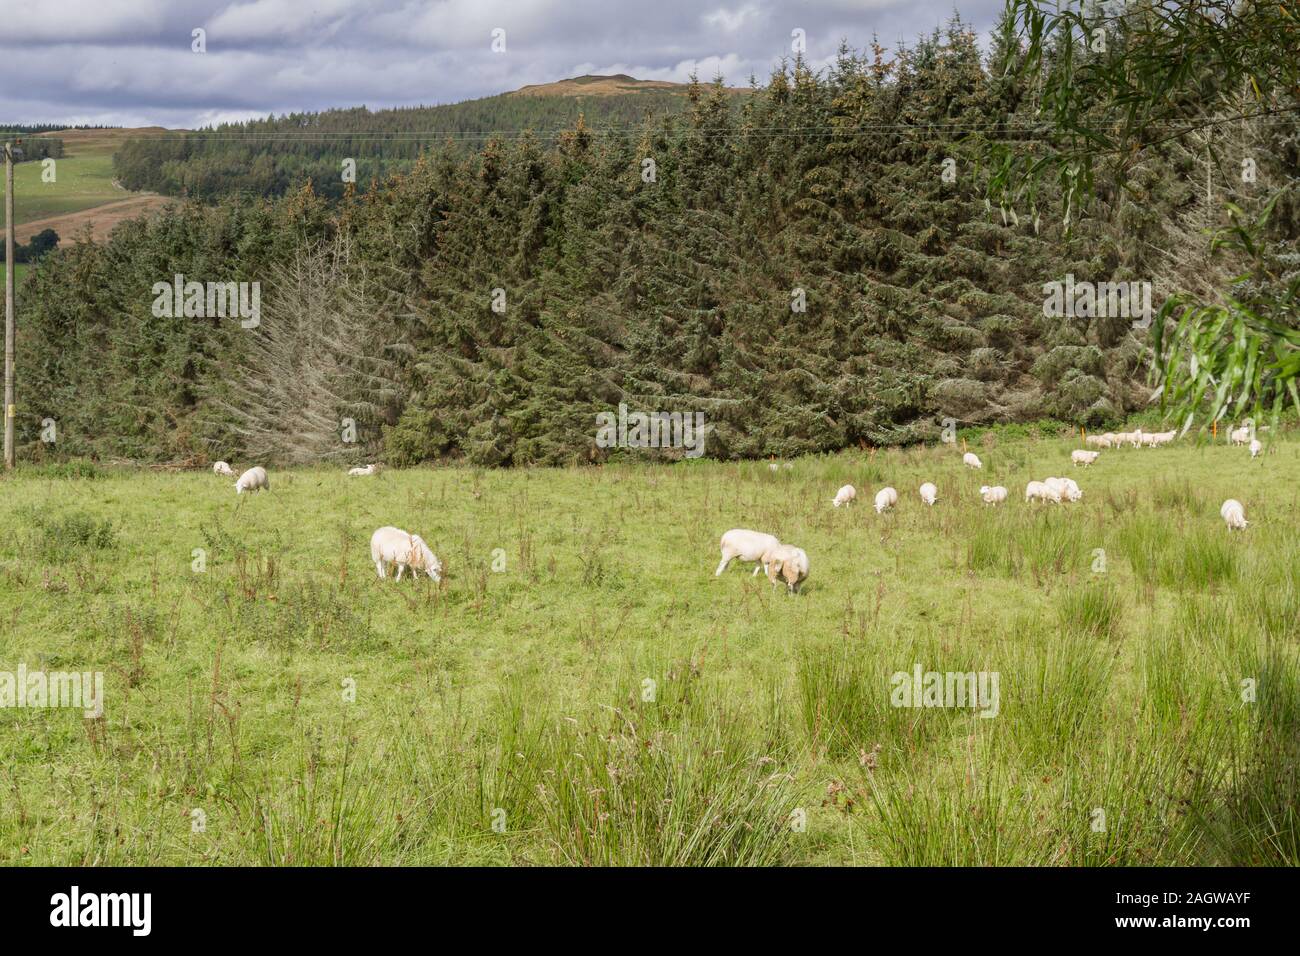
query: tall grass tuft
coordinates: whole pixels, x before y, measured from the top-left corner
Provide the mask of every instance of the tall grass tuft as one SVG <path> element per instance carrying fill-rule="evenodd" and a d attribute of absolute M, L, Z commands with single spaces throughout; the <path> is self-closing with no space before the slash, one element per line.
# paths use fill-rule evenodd
<path fill-rule="evenodd" d="M 1072 630 L 1083 636 L 1098 640 L 1113 640 L 1120 636 L 1125 605 L 1115 588 L 1106 582 L 1089 584 L 1082 587 L 1066 589 L 1059 600 L 1058 612 L 1062 629 Z"/>

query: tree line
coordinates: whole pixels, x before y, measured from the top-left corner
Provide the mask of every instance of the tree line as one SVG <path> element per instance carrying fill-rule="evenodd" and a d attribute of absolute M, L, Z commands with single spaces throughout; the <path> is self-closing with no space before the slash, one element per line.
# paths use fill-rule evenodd
<path fill-rule="evenodd" d="M 1206 160 L 1193 143 L 1172 140 L 1149 150 L 1122 184 L 1098 174 L 1093 202 L 1069 224 L 1043 213 L 1061 198 L 1061 184 L 1043 182 L 1033 204 L 990 205 L 986 157 L 994 140 L 1036 148 L 1038 73 L 1001 67 L 1017 50 L 1000 46 L 986 62 L 969 27 L 958 20 L 900 51 L 843 47 L 831 68 L 817 73 L 795 57 L 740 103 L 720 83 L 691 83 L 683 109 L 660 112 L 636 127 L 599 133 L 580 117 L 556 135 L 492 136 L 480 147 L 432 146 L 363 192 L 346 183 L 335 200 L 316 180 L 295 183 L 280 197 L 226 196 L 208 205 L 191 201 L 148 221 L 126 222 L 103 245 L 77 244 L 47 256 L 26 282 L 19 344 L 25 392 L 19 427 L 33 454 L 45 416 L 61 421 L 59 453 L 134 460 L 342 461 L 381 456 L 392 464 L 455 458 L 481 465 L 564 464 L 629 453 L 597 446 L 595 416 L 623 404 L 644 412 L 704 412 L 711 458 L 779 456 L 936 439 L 945 418 L 973 424 L 1050 418 L 1097 427 L 1148 407 L 1149 334 L 1126 315 L 1045 314 L 1045 285 L 1072 276 L 1087 282 L 1151 281 L 1157 303 L 1192 271 L 1218 202 L 1205 191 Z M 228 319 L 155 317 L 150 288 L 176 275 L 201 281 L 262 283 L 262 311 L 256 329 Z M 1260 121 L 1246 131 L 1264 177 L 1295 176 L 1294 126 Z M 1252 186 L 1220 174 L 1217 182 L 1247 209 L 1258 201 Z M 1298 213 L 1290 206 L 1274 212 L 1272 236 L 1295 237 Z"/>

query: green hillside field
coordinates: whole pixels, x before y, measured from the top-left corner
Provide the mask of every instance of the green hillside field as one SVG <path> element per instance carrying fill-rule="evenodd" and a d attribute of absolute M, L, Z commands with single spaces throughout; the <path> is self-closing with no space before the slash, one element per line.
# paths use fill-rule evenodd
<path fill-rule="evenodd" d="M 6 670 L 103 673 L 102 716 L 72 706 L 0 708 L 0 865 L 557 864 L 1297 865 L 1296 752 L 1300 719 L 1300 530 L 1294 483 L 1300 448 L 1293 434 L 1272 438 L 1256 460 L 1244 448 L 1185 439 L 1167 448 L 1107 450 L 1092 468 L 1070 467 L 1077 434 L 1038 439 L 986 434 L 972 440 L 984 470 L 963 468 L 960 444 L 805 457 L 782 462 L 698 462 L 504 470 L 420 467 L 349 479 L 341 468 L 271 470 L 271 491 L 237 497 L 230 480 L 199 471 L 167 473 L 69 463 L 25 467 L 0 485 L 0 614 Z M 806 550 L 812 570 L 799 595 L 788 595 L 739 560 L 717 577 L 720 534 L 736 526 L 765 530 Z M 378 579 L 368 548 L 372 531 L 389 523 L 422 535 L 446 567 L 444 581 Z M 896 680 L 916 672 L 979 676 L 983 698 L 898 698 Z M 1080 502 L 1027 504 L 1025 481 L 1065 474 L 1080 482 Z M 1229 532 L 1218 512 L 1228 496 L 1244 503 L 1249 528 Z M 885 484 L 899 490 L 898 506 L 877 515 L 869 502 Z M 847 481 L 859 489 L 857 503 L 833 509 L 830 498 Z M 981 503 L 982 483 L 1008 487 L 1004 505 Z M 936 482 L 938 503 L 923 506 L 916 488 Z"/>

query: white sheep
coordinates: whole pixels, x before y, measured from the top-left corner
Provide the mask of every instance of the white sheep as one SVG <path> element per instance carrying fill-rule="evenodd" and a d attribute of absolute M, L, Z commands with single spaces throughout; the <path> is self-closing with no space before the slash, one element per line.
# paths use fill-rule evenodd
<path fill-rule="evenodd" d="M 875 497 L 875 509 L 877 513 L 881 513 L 897 504 L 898 498 L 898 492 L 892 487 L 887 487 L 880 490 Z"/>
<path fill-rule="evenodd" d="M 937 488 L 933 483 L 927 482 L 921 485 L 919 491 L 920 497 L 924 504 L 933 506 L 937 499 Z"/>
<path fill-rule="evenodd" d="M 1060 504 L 1060 493 L 1055 489 L 1044 482 L 1038 481 L 1031 481 L 1026 484 L 1025 497 L 1026 502 L 1034 500 L 1049 501 Z"/>
<path fill-rule="evenodd" d="M 1251 437 L 1249 426 L 1241 426 L 1231 431 L 1229 437 L 1231 444 L 1236 445 L 1243 445 L 1248 443 Z"/>
<path fill-rule="evenodd" d="M 971 452 L 966 452 L 963 456 L 963 463 L 968 467 L 975 469 L 982 469 L 982 463 L 978 456 Z"/>
<path fill-rule="evenodd" d="M 387 565 L 397 564 L 397 581 L 401 580 L 404 570 L 409 567 L 415 575 L 424 570 L 436 583 L 441 580 L 442 564 L 420 536 L 391 526 L 385 526 L 376 530 L 371 539 L 371 554 L 379 579 L 387 578 Z"/>
<path fill-rule="evenodd" d="M 378 467 L 376 464 L 372 463 L 362 467 L 356 467 L 352 468 L 347 472 L 348 476 L 369 476 L 377 473 Z"/>
<path fill-rule="evenodd" d="M 1221 507 L 1221 516 L 1225 521 L 1229 530 L 1246 530 L 1248 523 L 1244 515 L 1244 509 L 1241 503 L 1235 499 L 1227 499 Z"/>
<path fill-rule="evenodd" d="M 235 473 L 230 465 L 224 461 L 216 461 L 212 467 L 213 473 L 219 476 L 228 477 L 235 477 Z"/>
<path fill-rule="evenodd" d="M 1144 440 L 1144 434 L 1140 428 L 1136 429 L 1130 436 L 1133 447 L 1141 447 Z"/>
<path fill-rule="evenodd" d="M 833 506 L 837 508 L 853 501 L 856 497 L 856 490 L 853 485 L 846 484 L 840 488 L 832 501 Z"/>
<path fill-rule="evenodd" d="M 802 549 L 788 545 L 782 544 L 763 553 L 762 562 L 766 566 L 768 579 L 776 586 L 779 579 L 785 581 L 788 593 L 794 594 L 799 592 L 802 583 L 808 575 L 809 569 L 808 557 Z"/>
<path fill-rule="evenodd" d="M 1071 455 L 1071 460 L 1076 467 L 1081 464 L 1087 467 L 1096 462 L 1099 458 L 1100 452 L 1096 451 L 1078 450 L 1074 450 Z"/>
<path fill-rule="evenodd" d="M 982 486 L 980 489 L 980 494 L 983 501 L 988 505 L 994 505 L 1005 502 L 1009 493 L 1006 488 L 1002 486 Z"/>
<path fill-rule="evenodd" d="M 1257 439 L 1252 439 L 1249 447 L 1251 458 L 1253 459 L 1259 455 L 1262 450 L 1262 443 Z"/>
<path fill-rule="evenodd" d="M 1110 432 L 1099 435 L 1088 435 L 1085 439 L 1085 444 L 1099 448 L 1111 448 L 1116 436 Z"/>
<path fill-rule="evenodd" d="M 235 483 L 236 494 L 241 494 L 245 491 L 252 491 L 269 490 L 269 479 L 265 470 L 260 466 L 254 466 L 243 473 Z"/>
<path fill-rule="evenodd" d="M 744 561 L 754 561 L 759 562 L 754 571 L 755 576 L 762 570 L 767 571 L 767 565 L 763 557 L 769 551 L 779 546 L 780 542 L 775 536 L 768 534 L 745 529 L 732 529 L 722 535 L 720 540 L 721 560 L 714 575 L 720 577 L 732 560 L 739 558 Z"/>
<path fill-rule="evenodd" d="M 1047 488 L 1055 492 L 1057 496 L 1056 500 L 1078 501 L 1083 497 L 1078 485 L 1071 479 L 1058 477 L 1049 477 L 1042 482 Z"/>

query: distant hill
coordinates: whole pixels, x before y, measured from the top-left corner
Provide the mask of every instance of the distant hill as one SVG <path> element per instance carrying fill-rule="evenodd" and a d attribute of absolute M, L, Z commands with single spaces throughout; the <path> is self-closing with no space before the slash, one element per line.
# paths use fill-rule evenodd
<path fill-rule="evenodd" d="M 157 195 L 129 190 L 115 181 L 113 170 L 113 153 L 128 140 L 166 135 L 171 132 L 160 127 L 136 128 L 63 128 L 44 126 L 31 128 L 35 132 L 24 142 L 29 155 L 36 155 L 36 143 L 49 142 L 59 144 L 49 155 L 57 161 L 55 180 L 46 182 L 40 162 L 24 162 L 15 167 L 16 240 L 23 243 L 46 228 L 53 228 L 65 244 L 87 233 L 98 242 L 119 222 L 155 208 L 168 201 Z"/>
<path fill-rule="evenodd" d="M 277 196 L 311 180 L 316 192 L 336 198 L 346 192 L 341 172 L 344 159 L 355 159 L 357 189 L 410 167 L 423 150 L 452 143 L 476 148 L 495 135 L 512 139 L 529 133 L 544 143 L 581 121 L 595 131 L 638 129 L 648 116 L 681 112 L 688 104 L 689 85 L 620 75 L 582 76 L 455 104 L 378 110 L 363 107 L 291 114 L 175 135 L 130 139 L 115 155 L 116 177 L 128 188 L 213 201 L 229 195 Z"/>
<path fill-rule="evenodd" d="M 584 97 L 603 97 L 656 92 L 665 92 L 685 95 L 689 89 L 689 84 L 655 80 L 640 80 L 626 74 L 604 75 L 590 74 L 545 84 L 528 85 L 505 95 L 511 97 L 539 96 Z M 747 89 L 731 88 L 732 93 L 746 93 Z"/>

